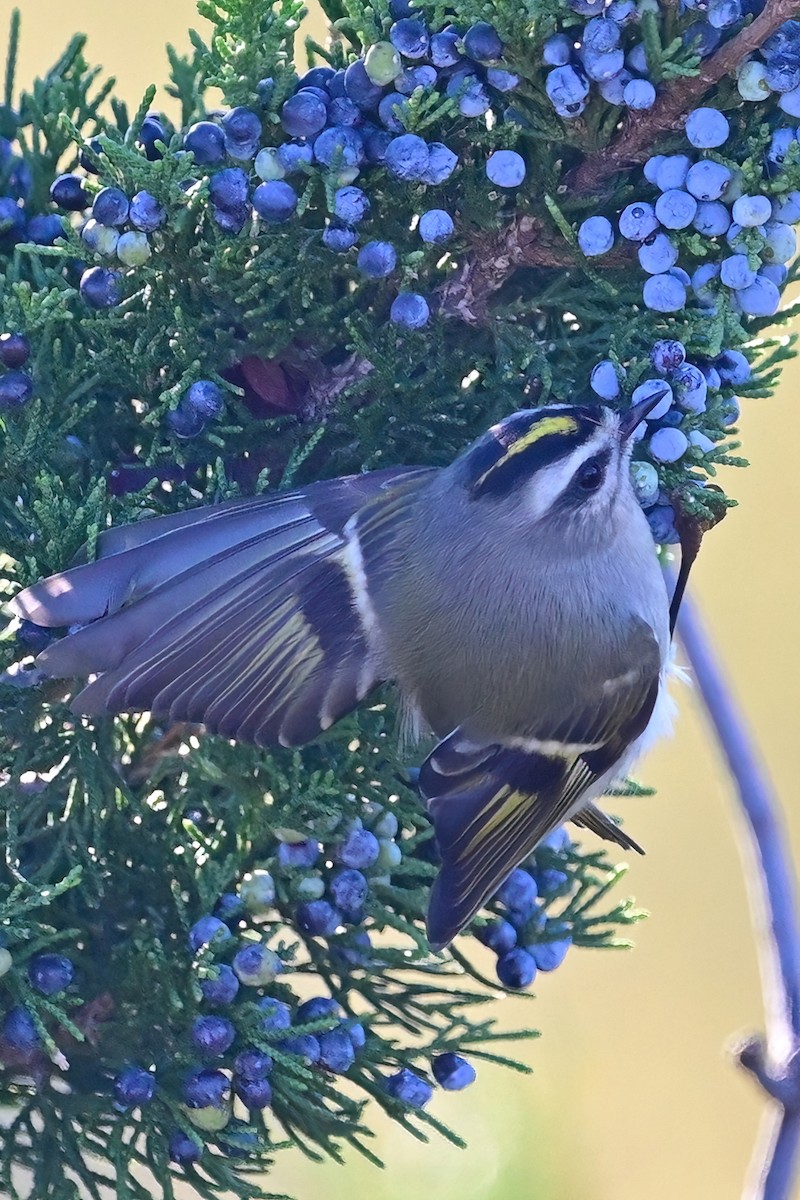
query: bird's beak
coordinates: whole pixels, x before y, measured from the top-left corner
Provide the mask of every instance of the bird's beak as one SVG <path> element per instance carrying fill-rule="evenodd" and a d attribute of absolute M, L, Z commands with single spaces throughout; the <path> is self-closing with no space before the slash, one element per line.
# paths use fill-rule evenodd
<path fill-rule="evenodd" d="M 627 440 L 638 426 L 656 406 L 668 393 L 669 389 L 667 385 L 662 388 L 657 388 L 648 396 L 637 404 L 620 414 L 620 433 L 623 440 Z"/>

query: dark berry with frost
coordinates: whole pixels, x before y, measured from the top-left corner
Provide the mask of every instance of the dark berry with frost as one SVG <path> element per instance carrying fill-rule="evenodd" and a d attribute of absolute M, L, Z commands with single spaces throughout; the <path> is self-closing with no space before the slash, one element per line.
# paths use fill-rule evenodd
<path fill-rule="evenodd" d="M 309 1034 L 296 1034 L 288 1037 L 281 1041 L 280 1049 L 285 1052 L 299 1057 L 308 1065 L 314 1065 L 318 1063 L 320 1058 L 320 1043 L 316 1036 Z"/>
<path fill-rule="evenodd" d="M 388 1095 L 411 1107 L 422 1108 L 429 1102 L 433 1094 L 433 1088 L 429 1082 L 415 1072 L 407 1068 L 401 1068 L 398 1072 L 384 1079 L 383 1086 Z"/>
<path fill-rule="evenodd" d="M 129 215 L 131 223 L 139 230 L 146 233 L 153 232 L 165 224 L 167 217 L 166 209 L 154 196 L 144 189 L 134 194 L 131 200 Z"/>
<path fill-rule="evenodd" d="M 291 185 L 281 180 L 271 180 L 262 183 L 256 188 L 253 197 L 253 206 L 257 214 L 269 224 L 281 224 L 291 219 L 296 209 L 299 197 Z"/>
<path fill-rule="evenodd" d="M 476 935 L 479 940 L 500 957 L 515 948 L 517 940 L 517 932 L 513 925 L 507 920 L 497 920 L 476 930 Z"/>
<path fill-rule="evenodd" d="M 233 1066 L 234 1074 L 244 1079 L 251 1080 L 258 1080 L 266 1077 L 273 1068 L 273 1059 L 269 1054 L 254 1047 L 249 1047 L 239 1052 L 235 1057 Z"/>
<path fill-rule="evenodd" d="M 156 113 L 149 113 L 142 122 L 137 139 L 144 149 L 148 161 L 155 161 L 163 158 L 163 153 L 155 143 L 159 142 L 166 144 L 169 139 L 163 120 Z"/>
<path fill-rule="evenodd" d="M 33 382 L 30 376 L 22 371 L 8 371 L 0 377 L 0 413 L 23 407 L 30 399 L 33 393 Z"/>
<path fill-rule="evenodd" d="M 235 1093 L 249 1109 L 262 1109 L 270 1105 L 272 1100 L 272 1086 L 266 1078 L 251 1079 L 240 1077 L 234 1077 L 233 1089 Z"/>
<path fill-rule="evenodd" d="M 188 940 L 191 950 L 196 951 L 209 944 L 219 944 L 231 938 L 231 931 L 218 916 L 206 915 L 197 920 L 189 931 Z"/>
<path fill-rule="evenodd" d="M 226 1006 L 232 1003 L 238 993 L 240 986 L 239 980 L 231 967 L 226 964 L 222 964 L 217 967 L 215 976 L 203 979 L 200 984 L 203 998 L 207 1003 L 219 1006 Z"/>
<path fill-rule="evenodd" d="M 53 634 L 51 630 L 24 619 L 20 623 L 16 636 L 17 643 L 33 654 L 38 654 L 51 642 Z"/>
<path fill-rule="evenodd" d="M 517 947 L 498 959 L 496 969 L 499 980 L 504 986 L 515 989 L 528 987 L 535 977 L 537 968 L 533 957 L 524 949 Z"/>
<path fill-rule="evenodd" d="M 168 1152 L 170 1160 L 182 1165 L 192 1164 L 200 1160 L 203 1152 L 202 1145 L 183 1131 L 178 1131 L 171 1136 L 168 1146 Z"/>
<path fill-rule="evenodd" d="M 384 278 L 393 272 L 397 264 L 397 255 L 393 246 L 389 243 L 378 241 L 371 241 L 362 247 L 358 255 L 357 263 L 359 271 L 368 278 Z"/>
<path fill-rule="evenodd" d="M 297 911 L 297 920 L 299 928 L 310 935 L 327 937 L 333 934 L 342 922 L 342 915 L 340 911 L 327 901 L 322 899 L 305 902 L 299 905 Z"/>
<path fill-rule="evenodd" d="M 121 189 L 114 187 L 106 187 L 97 194 L 92 205 L 92 217 L 102 225 L 111 226 L 120 226 L 124 225 L 129 216 L 130 204 L 128 197 Z"/>
<path fill-rule="evenodd" d="M 196 162 L 201 165 L 215 165 L 222 162 L 225 156 L 225 142 L 224 135 L 220 127 L 211 121 L 201 121 L 190 126 L 185 135 L 183 141 L 184 149 L 192 153 Z"/>
<path fill-rule="evenodd" d="M 21 1053 L 30 1054 L 40 1046 L 41 1040 L 37 1027 L 28 1009 L 20 1004 L 11 1008 L 4 1016 L 0 1030 L 0 1036 L 12 1047 Z"/>
<path fill-rule="evenodd" d="M 0 361 L 7 368 L 19 368 L 25 365 L 30 357 L 31 351 L 30 341 L 22 333 L 10 332 L 0 335 Z"/>
<path fill-rule="evenodd" d="M 81 295 L 92 308 L 101 309 L 114 307 L 119 304 L 122 297 L 122 280 L 119 273 L 109 269 L 97 266 L 85 270 L 81 276 L 79 285 Z"/>
<path fill-rule="evenodd" d="M 28 963 L 28 976 L 32 986 L 43 995 L 52 996 L 64 991 L 72 983 L 74 976 L 74 966 L 70 959 L 62 955 L 54 953 L 43 953 L 34 956 Z"/>
<path fill-rule="evenodd" d="M 219 1107 L 224 1103 L 230 1086 L 227 1076 L 221 1071 L 217 1069 L 201 1069 L 191 1072 L 184 1082 L 183 1089 L 184 1098 L 188 1106 L 192 1108 L 203 1108 L 211 1106 Z"/>
<path fill-rule="evenodd" d="M 150 1102 L 155 1094 L 156 1086 L 155 1075 L 134 1064 L 125 1068 L 116 1075 L 114 1082 L 114 1095 L 118 1104 L 125 1107 L 136 1107 Z"/>
<path fill-rule="evenodd" d="M 229 111 L 222 120 L 222 128 L 226 152 L 233 159 L 248 160 L 254 157 L 258 149 L 262 131 L 261 126 L 261 119 L 257 113 L 247 107 L 239 106 Z"/>
<path fill-rule="evenodd" d="M 352 1066 L 355 1059 L 355 1050 L 351 1036 L 346 1029 L 340 1027 L 317 1034 L 320 1048 L 319 1065 L 332 1073 L 343 1074 Z"/>
<path fill-rule="evenodd" d="M 369 891 L 368 881 L 361 871 L 351 868 L 345 868 L 334 875 L 329 884 L 329 893 L 333 902 L 350 921 L 361 913 Z"/>
<path fill-rule="evenodd" d="M 380 851 L 379 841 L 371 831 L 361 828 L 357 828 L 352 830 L 338 848 L 336 855 L 337 861 L 347 867 L 362 870 L 371 866 L 377 861 Z"/>
<path fill-rule="evenodd" d="M 257 1006 L 261 1012 L 261 1019 L 260 1023 L 262 1031 L 266 1033 L 276 1032 L 288 1029 L 291 1023 L 291 1011 L 286 1003 L 273 997 L 264 997 L 259 1001 Z"/>
<path fill-rule="evenodd" d="M 191 1036 L 194 1046 L 204 1055 L 211 1057 L 217 1057 L 223 1054 L 232 1044 L 235 1037 L 235 1028 L 229 1019 L 213 1015 L 197 1017 L 192 1024 Z"/>
<path fill-rule="evenodd" d="M 464 1058 L 453 1052 L 446 1052 L 433 1057 L 431 1065 L 432 1072 L 437 1083 L 447 1090 L 461 1090 L 471 1084 L 476 1079 L 476 1071 Z"/>
<path fill-rule="evenodd" d="M 299 1005 L 296 1013 L 295 1024 L 301 1024 L 323 1018 L 340 1018 L 343 1014 L 340 1006 L 337 1001 L 330 997 L 324 996 L 310 998 Z"/>
<path fill-rule="evenodd" d="M 280 865 L 285 868 L 296 869 L 307 869 L 314 866 L 319 856 L 319 843 L 313 840 L 308 840 L 300 842 L 280 842 L 278 847 L 277 858 Z"/>
<path fill-rule="evenodd" d="M 70 211 L 81 211 L 88 206 L 88 197 L 80 177 L 70 174 L 62 174 L 55 179 L 50 189 L 50 197 L 58 207 Z"/>

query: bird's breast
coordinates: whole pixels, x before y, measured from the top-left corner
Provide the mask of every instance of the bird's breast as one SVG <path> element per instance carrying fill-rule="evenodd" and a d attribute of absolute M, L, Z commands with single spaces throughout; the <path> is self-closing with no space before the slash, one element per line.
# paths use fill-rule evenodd
<path fill-rule="evenodd" d="M 440 737 L 462 724 L 479 738 L 531 737 L 541 729 L 541 713 L 570 708 L 579 692 L 602 694 L 603 683 L 632 665 L 625 656 L 631 622 L 626 611 L 627 582 L 625 561 L 560 561 L 557 571 L 546 567 L 534 547 L 524 547 L 497 539 L 470 545 L 453 536 L 434 552 L 409 554 L 408 569 L 400 571 L 395 590 L 385 600 L 383 618 L 388 653 L 401 688 Z M 651 542 L 652 568 L 658 570 Z"/>

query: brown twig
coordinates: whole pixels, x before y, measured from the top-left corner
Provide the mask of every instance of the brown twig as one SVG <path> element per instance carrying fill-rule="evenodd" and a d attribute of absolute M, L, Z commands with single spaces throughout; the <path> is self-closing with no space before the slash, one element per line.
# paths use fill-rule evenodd
<path fill-rule="evenodd" d="M 566 267 L 574 265 L 574 258 L 569 247 L 563 241 L 559 244 L 549 237 L 541 221 L 528 214 L 523 214 L 513 220 L 500 234 L 481 239 L 472 248 L 470 254 L 451 277 L 438 290 L 439 312 L 446 317 L 457 318 L 472 326 L 485 323 L 490 296 L 521 266 Z"/>
<path fill-rule="evenodd" d="M 578 256 L 569 244 L 554 237 L 536 217 L 524 214 L 510 222 L 501 233 L 474 243 L 470 254 L 452 275 L 436 290 L 435 301 L 439 314 L 476 327 L 487 324 L 490 298 L 521 266 L 569 269 L 579 265 Z M 374 368 L 373 363 L 354 353 L 331 372 L 311 382 L 305 401 L 306 412 L 318 420 L 326 414 L 343 392 L 369 375 Z M 607 269 L 619 269 L 630 263 L 629 247 L 622 245 L 604 256 L 601 265 Z"/>
<path fill-rule="evenodd" d="M 136 786 L 150 778 L 158 765 L 164 758 L 178 755 L 181 746 L 193 732 L 201 727 L 184 722 L 175 722 L 161 732 L 154 726 L 151 730 L 151 740 L 145 743 L 125 773 L 127 781 L 131 786 Z"/>
<path fill-rule="evenodd" d="M 307 417 L 317 421 L 322 420 L 335 403 L 339 396 L 355 384 L 369 375 L 374 369 L 374 363 L 354 353 L 341 363 L 312 381 L 305 398 L 304 407 Z"/>

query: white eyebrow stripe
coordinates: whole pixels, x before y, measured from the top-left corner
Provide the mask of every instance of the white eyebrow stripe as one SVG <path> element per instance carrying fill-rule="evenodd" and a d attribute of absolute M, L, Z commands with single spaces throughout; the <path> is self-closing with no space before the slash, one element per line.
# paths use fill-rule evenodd
<path fill-rule="evenodd" d="M 570 483 L 578 467 L 600 449 L 608 447 L 613 441 L 611 436 L 613 425 L 611 421 L 604 421 L 590 440 L 575 449 L 563 458 L 537 471 L 526 485 L 526 509 L 531 518 L 535 520 L 541 518 L 552 506 Z"/>

